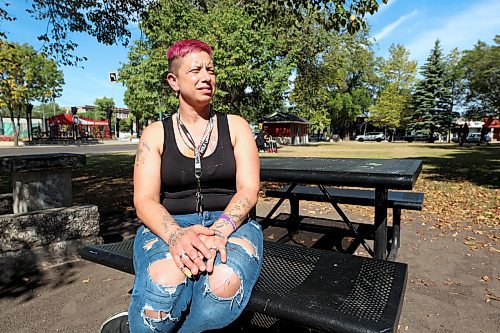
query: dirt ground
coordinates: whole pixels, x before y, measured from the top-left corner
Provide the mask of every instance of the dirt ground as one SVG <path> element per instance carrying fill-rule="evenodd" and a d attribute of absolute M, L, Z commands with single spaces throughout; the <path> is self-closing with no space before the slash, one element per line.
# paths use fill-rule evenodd
<path fill-rule="evenodd" d="M 464 230 L 460 235 L 444 233 L 430 223 L 422 223 L 417 213 L 403 213 L 401 244 L 397 260 L 409 264 L 409 272 L 405 299 L 400 320 L 400 332 L 498 332 L 500 325 L 500 254 L 485 247 L 474 250 L 463 239 L 479 240 L 487 236 Z M 80 333 L 97 332 L 101 324 L 109 315 L 126 309 L 129 301 L 129 292 L 133 282 L 133 276 L 90 262 L 78 260 L 55 267 L 36 276 L 24 277 L 19 284 L 0 295 L 0 332 L 71 332 Z M 106 240 L 132 237 L 138 224 L 132 211 L 105 217 L 102 228 Z M 302 204 L 302 214 L 323 215 L 321 217 L 338 218 L 326 204 Z M 307 245 L 316 239 L 318 235 L 301 233 L 295 237 L 296 242 Z M 271 201 L 261 200 L 257 208 L 258 215 L 263 217 L 270 208 Z M 268 229 L 264 235 L 269 239 L 275 239 L 281 231 L 276 229 Z M 349 216 L 356 221 L 369 222 L 369 218 L 357 215 L 350 212 Z M 356 254 L 363 255 L 361 250 Z"/>

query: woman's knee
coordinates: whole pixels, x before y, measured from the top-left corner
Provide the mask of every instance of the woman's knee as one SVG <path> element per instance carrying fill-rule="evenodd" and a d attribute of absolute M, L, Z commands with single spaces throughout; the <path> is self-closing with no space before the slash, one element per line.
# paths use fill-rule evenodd
<path fill-rule="evenodd" d="M 209 283 L 210 291 L 216 296 L 222 298 L 230 298 L 236 296 L 241 288 L 241 280 L 239 276 L 235 273 L 233 269 L 226 264 L 215 265 L 213 272 L 209 277 Z"/>
<path fill-rule="evenodd" d="M 186 281 L 186 277 L 177 267 L 174 261 L 171 257 L 166 257 L 168 258 L 158 260 L 154 262 L 149 266 L 148 271 L 149 277 L 158 290 L 166 294 L 170 297 L 177 293 L 177 289 Z M 168 311 L 157 310 L 152 307 L 146 307 L 142 310 L 144 316 L 152 319 L 161 320 L 171 319 L 175 320 Z"/>
<path fill-rule="evenodd" d="M 174 259 L 169 255 L 165 259 L 161 259 L 154 262 L 149 266 L 148 271 L 150 277 L 153 282 L 158 285 L 167 286 L 171 285 L 175 286 L 180 284 L 185 281 L 186 277 L 180 270 L 176 265 Z"/>

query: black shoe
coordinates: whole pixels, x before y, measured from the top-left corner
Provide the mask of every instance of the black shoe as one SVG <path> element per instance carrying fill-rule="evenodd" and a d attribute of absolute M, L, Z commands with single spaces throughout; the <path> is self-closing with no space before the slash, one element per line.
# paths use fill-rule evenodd
<path fill-rule="evenodd" d="M 101 326 L 100 333 L 129 333 L 128 312 L 122 312 L 113 315 L 107 319 Z"/>

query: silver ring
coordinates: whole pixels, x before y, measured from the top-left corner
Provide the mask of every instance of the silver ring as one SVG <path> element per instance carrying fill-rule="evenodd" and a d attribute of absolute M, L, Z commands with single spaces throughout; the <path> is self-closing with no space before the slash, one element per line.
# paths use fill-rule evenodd
<path fill-rule="evenodd" d="M 181 260 L 186 257 L 188 257 L 188 255 L 184 252 L 180 254 L 179 257 Z"/>
<path fill-rule="evenodd" d="M 213 245 L 209 248 L 212 250 L 212 249 L 217 251 L 217 246 Z"/>

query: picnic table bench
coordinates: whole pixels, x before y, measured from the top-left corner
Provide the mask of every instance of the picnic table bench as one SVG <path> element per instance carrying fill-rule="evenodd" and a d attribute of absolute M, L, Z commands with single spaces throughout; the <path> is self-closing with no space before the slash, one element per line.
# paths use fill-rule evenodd
<path fill-rule="evenodd" d="M 300 214 L 300 201 L 330 202 L 330 200 L 318 187 L 312 186 L 295 186 L 292 190 L 289 185 L 277 189 L 272 189 L 265 192 L 266 197 L 281 198 L 288 199 L 290 203 L 290 213 L 286 227 L 288 231 L 288 236 L 292 235 L 299 230 L 307 230 L 312 231 L 320 229 L 324 231 L 326 228 L 319 227 L 319 228 L 301 223 L 303 220 Z M 400 242 L 401 209 L 414 210 L 422 210 L 424 194 L 419 192 L 399 191 L 388 191 L 387 203 L 387 207 L 393 209 L 393 222 L 392 227 L 388 227 L 390 235 L 392 234 L 391 250 L 388 259 L 395 260 Z M 326 190 L 331 198 L 338 204 L 343 204 L 365 206 L 375 206 L 375 190 L 331 187 L 327 187 Z M 265 228 L 275 220 L 271 220 L 269 215 L 260 222 Z M 365 227 L 364 238 L 368 238 L 367 233 L 372 233 L 372 228 Z M 357 230 L 363 229 L 363 226 L 356 224 Z"/>
<path fill-rule="evenodd" d="M 360 332 L 396 332 L 406 287 L 407 271 L 407 264 L 361 257 L 329 251 L 265 241 L 263 268 L 246 310 L 268 317 L 266 321 L 275 322 L 279 320 L 291 321 L 319 331 L 347 333 Z M 133 258 L 133 238 L 122 242 L 87 246 L 81 249 L 82 258 L 134 275 Z"/>
<path fill-rule="evenodd" d="M 342 214 L 335 200 L 324 186 L 345 186 L 373 188 L 375 212 L 374 225 L 374 251 L 368 251 L 374 258 L 361 257 L 337 252 L 282 243 L 265 241 L 263 268 L 248 304 L 246 310 L 267 318 L 266 322 L 287 321 L 303 325 L 310 329 L 326 332 L 396 332 L 406 287 L 408 268 L 406 264 L 387 260 L 387 208 L 395 205 L 388 200 L 388 190 L 412 190 L 423 164 L 418 160 L 410 160 L 295 158 L 263 158 L 260 162 L 260 177 L 262 181 L 287 183 L 292 185 L 286 191 L 287 195 L 299 184 L 317 185 L 326 199 L 316 198 L 320 200 L 327 200 Z M 133 258 L 133 239 L 117 243 L 87 246 L 80 250 L 82 258 L 134 275 Z M 279 202 L 268 213 L 272 215 L 285 198 L 280 198 Z M 351 223 L 344 213 L 343 222 Z"/>

